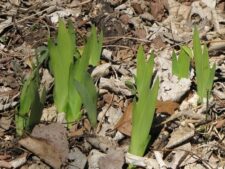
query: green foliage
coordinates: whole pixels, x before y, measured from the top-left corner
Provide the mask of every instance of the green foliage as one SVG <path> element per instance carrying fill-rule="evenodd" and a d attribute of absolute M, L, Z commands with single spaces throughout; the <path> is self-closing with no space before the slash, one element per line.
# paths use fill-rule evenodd
<path fill-rule="evenodd" d="M 54 44 L 50 38 L 48 44 L 48 45 L 50 56 L 50 65 L 55 79 L 54 94 L 54 101 L 58 111 L 61 112 L 66 112 L 67 100 L 69 90 L 68 89 L 70 65 L 73 64 L 73 57 L 75 48 L 74 47 L 75 43 L 72 30 L 66 29 L 65 25 L 64 24 L 60 19 L 59 23 L 59 27 L 57 40 L 57 44 Z"/>
<path fill-rule="evenodd" d="M 43 108 L 45 100 L 45 91 L 44 87 L 41 91 L 41 96 L 39 93 L 39 83 L 40 79 L 39 77 L 38 68 L 35 68 L 28 79 L 26 81 L 23 86 L 20 98 L 20 106 L 19 111 L 16 115 L 16 130 L 18 135 L 22 135 L 24 131 L 25 130 L 29 130 L 33 128 L 35 124 L 38 124 L 41 118 Z"/>
<path fill-rule="evenodd" d="M 151 80 L 152 81 L 154 61 L 154 56 L 152 52 L 150 59 L 147 61 L 145 61 L 144 51 L 142 47 L 139 47 L 137 55 L 137 70 L 136 83 L 138 95 L 138 101 L 135 102 L 134 105 L 132 116 L 132 128 L 131 143 L 129 148 L 129 152 L 132 154 L 139 156 L 143 156 L 146 148 L 151 138 L 149 134 L 151 127 L 153 121 L 156 103 L 158 93 L 159 85 L 159 81 L 158 77 L 150 89 Z"/>
<path fill-rule="evenodd" d="M 190 52 L 188 47 L 182 47 L 178 58 L 177 57 L 174 51 L 173 50 L 172 59 L 172 73 L 178 77 L 179 79 L 184 78 L 188 78 L 189 76 L 190 60 L 190 55 L 189 57 Z"/>
<path fill-rule="evenodd" d="M 182 46 L 182 48 L 191 58 L 192 60 L 193 56 L 193 52 L 192 49 L 187 46 Z"/>
<path fill-rule="evenodd" d="M 91 29 L 91 34 L 89 38 L 88 39 L 87 45 L 89 49 L 87 50 L 91 53 L 90 54 L 89 64 L 95 66 L 97 65 L 100 59 L 101 52 L 102 48 L 103 39 L 103 35 L 102 31 L 100 35 L 97 39 L 97 34 L 96 29 L 93 25 Z"/>
<path fill-rule="evenodd" d="M 95 86 L 89 74 L 87 72 L 85 76 L 85 80 L 80 82 L 75 79 L 74 82 L 77 90 L 83 101 L 84 106 L 87 111 L 88 115 L 90 121 L 93 126 L 96 126 L 97 122 L 97 111 L 96 107 L 97 101 L 97 94 Z"/>
<path fill-rule="evenodd" d="M 196 74 L 197 92 L 200 98 L 200 102 L 203 102 L 203 99 L 209 99 L 207 98 L 211 91 L 213 83 L 215 72 L 215 64 L 211 67 L 210 68 L 209 59 L 208 50 L 205 44 L 202 50 L 202 48 L 200 42 L 199 34 L 197 29 L 195 26 L 194 30 L 193 41 L 193 49 L 195 65 Z"/>
<path fill-rule="evenodd" d="M 93 88 L 94 84 L 89 77 L 89 74 L 87 73 L 88 65 L 96 66 L 100 60 L 100 56 L 102 47 L 103 37 L 103 33 L 97 38 L 96 28 L 94 27 L 91 28 L 91 34 L 88 38 L 81 55 L 76 45 L 75 34 L 71 25 L 71 23 L 67 29 L 61 20 L 59 23 L 57 42 L 55 45 L 50 39 L 48 44 L 50 56 L 50 66 L 52 70 L 53 74 L 55 78 L 54 97 L 54 101 L 59 112 L 66 112 L 67 122 L 69 123 L 73 122 L 79 119 L 81 115 L 81 110 L 82 103 L 87 110 L 89 119 L 91 121 L 92 125 L 96 125 L 97 112 L 96 107 L 97 93 Z M 84 97 L 83 93 L 88 91 L 87 96 Z M 83 90 L 84 86 L 88 89 Z M 93 102 L 89 101 L 95 98 Z"/>

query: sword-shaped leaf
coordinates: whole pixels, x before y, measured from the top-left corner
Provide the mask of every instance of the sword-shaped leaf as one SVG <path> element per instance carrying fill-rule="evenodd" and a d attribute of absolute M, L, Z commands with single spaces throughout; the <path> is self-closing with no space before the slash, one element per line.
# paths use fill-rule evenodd
<path fill-rule="evenodd" d="M 97 106 L 97 94 L 95 86 L 89 74 L 87 73 L 86 72 L 85 78 L 83 82 L 79 82 L 78 80 L 74 80 L 74 83 L 78 92 L 79 93 L 85 108 L 87 111 L 88 117 L 92 125 L 92 126 L 96 126 L 97 122 L 97 109 L 96 104 Z"/>
<path fill-rule="evenodd" d="M 130 153 L 139 156 L 143 156 L 151 137 L 149 134 L 151 127 L 153 121 L 156 103 L 158 93 L 159 85 L 159 79 L 157 79 L 154 84 L 152 88 L 146 90 L 147 96 L 148 97 L 143 98 L 139 98 L 139 99 L 134 105 L 132 120 L 132 129 L 131 142 L 129 150 Z"/>
<path fill-rule="evenodd" d="M 99 63 L 101 54 L 103 39 L 103 35 L 102 31 L 98 37 L 97 38 L 97 34 L 96 27 L 92 26 L 91 30 L 91 34 L 89 38 L 88 37 L 88 42 L 87 42 L 89 47 L 90 53 L 90 57 L 89 64 L 95 66 Z"/>
<path fill-rule="evenodd" d="M 57 44 L 55 44 L 49 39 L 48 45 L 50 56 L 50 63 L 55 80 L 54 93 L 54 101 L 59 112 L 66 112 L 67 104 L 68 93 L 68 89 L 70 66 L 73 63 L 75 47 L 75 41 L 74 34 L 72 28 L 66 29 L 65 24 L 60 19 L 59 24 L 59 26 L 57 40 Z"/>
<path fill-rule="evenodd" d="M 188 54 L 182 46 L 178 59 L 176 56 L 175 52 L 173 52 L 172 57 L 172 73 L 178 77 L 179 79 L 184 78 L 188 78 L 189 76 L 190 60 L 190 58 Z"/>
<path fill-rule="evenodd" d="M 82 101 L 80 96 L 76 89 L 75 85 L 74 84 L 74 80 L 76 76 L 79 72 L 74 72 L 76 71 L 75 69 L 79 62 L 78 63 L 71 65 L 70 72 L 70 76 L 68 86 L 69 84 L 68 90 L 69 88 L 68 99 L 68 103 L 67 108 L 66 117 L 68 124 L 69 124 L 79 119 L 80 119 L 81 115 L 81 111 L 80 110 L 82 105 Z"/>
<path fill-rule="evenodd" d="M 34 101 L 31 107 L 31 109 L 30 114 L 28 119 L 28 123 L 26 127 L 27 130 L 31 130 L 35 125 L 39 123 L 42 115 L 43 107 L 44 109 L 44 104 L 46 97 L 46 91 L 44 87 L 43 87 L 40 92 L 41 96 L 41 98 L 38 91 L 38 90 L 39 89 L 35 90 Z"/>
<path fill-rule="evenodd" d="M 18 114 L 16 114 L 16 126 L 17 134 L 22 136 L 24 129 L 26 129 L 29 124 L 28 122 L 30 113 L 32 113 L 31 110 L 35 104 L 36 103 L 40 101 L 36 96 L 36 95 L 40 94 L 38 93 L 39 83 L 39 78 L 38 69 L 34 69 L 30 76 L 25 82 L 22 89 L 20 99 L 20 106 Z"/>
<path fill-rule="evenodd" d="M 209 62 L 209 57 L 207 48 L 204 44 L 203 50 L 202 50 L 200 42 L 199 34 L 197 29 L 196 27 L 194 28 L 193 43 L 194 59 L 195 63 L 196 77 L 197 88 L 197 92 L 200 98 L 199 102 L 203 102 L 203 99 L 207 99 L 208 94 L 210 94 L 212 88 L 215 72 L 215 64 L 211 69 Z"/>
<path fill-rule="evenodd" d="M 152 52 L 151 56 L 147 62 L 145 60 L 144 52 L 142 47 L 139 47 L 137 55 L 137 72 L 136 81 L 138 96 L 138 101 L 134 101 L 134 106 L 132 114 L 132 128 L 131 143 L 129 148 L 129 152 L 135 155 L 139 156 L 143 156 L 150 139 L 151 138 L 149 134 L 154 116 L 155 109 L 159 86 L 159 79 L 157 79 L 153 84 L 151 88 L 150 85 L 152 78 L 153 71 L 154 57 L 153 53 Z"/>

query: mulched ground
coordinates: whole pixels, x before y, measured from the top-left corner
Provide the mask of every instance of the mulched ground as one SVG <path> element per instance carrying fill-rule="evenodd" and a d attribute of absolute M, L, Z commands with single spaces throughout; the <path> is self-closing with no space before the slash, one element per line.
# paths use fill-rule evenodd
<path fill-rule="evenodd" d="M 70 168 L 115 169 L 126 168 L 130 162 L 142 168 L 182 168 L 186 169 L 193 168 L 199 169 L 208 168 L 225 168 L 225 137 L 224 133 L 225 121 L 224 111 L 225 101 L 225 2 L 221 0 L 148 0 L 130 0 L 126 1 L 114 0 L 81 1 L 77 0 L 63 1 L 56 0 L 52 1 L 34 0 L 1 0 L 0 5 L 0 168 Z M 104 35 L 104 41 L 101 59 L 101 64 L 92 70 L 92 77 L 95 79 L 99 94 L 98 105 L 98 128 L 92 129 L 85 115 L 81 119 L 79 123 L 75 123 L 72 129 L 66 130 L 53 104 L 52 92 L 53 78 L 47 70 L 45 63 L 41 71 L 43 83 L 47 84 L 48 88 L 47 99 L 41 123 L 30 133 L 26 133 L 22 138 L 16 136 L 15 123 L 15 114 L 19 105 L 19 99 L 21 88 L 26 78 L 31 71 L 31 65 L 34 58 L 38 56 L 47 43 L 49 37 L 56 37 L 57 23 L 60 16 L 66 21 L 72 20 L 77 36 L 77 44 L 82 47 L 93 23 Z M 126 81 L 134 82 L 134 73 L 136 69 L 136 50 L 141 43 L 144 47 L 146 54 L 154 50 L 155 56 L 155 71 L 160 80 L 160 88 L 155 119 L 151 131 L 152 138 L 144 158 L 139 158 L 127 153 L 130 141 L 132 104 L 133 94 L 130 88 L 125 85 Z M 187 81 L 179 81 L 171 75 L 171 57 L 173 49 L 178 53 L 182 44 L 192 47 L 192 31 L 195 24 L 200 31 L 201 41 L 209 47 L 210 62 L 217 64 L 212 93 L 212 98 L 208 100 L 207 104 L 196 105 L 196 89 L 194 72 Z"/>

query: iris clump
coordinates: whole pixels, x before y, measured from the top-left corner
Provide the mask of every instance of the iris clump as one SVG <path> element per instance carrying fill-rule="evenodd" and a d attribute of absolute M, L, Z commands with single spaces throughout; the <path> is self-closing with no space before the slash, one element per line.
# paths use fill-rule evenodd
<path fill-rule="evenodd" d="M 153 80 L 153 75 L 154 59 L 154 55 L 152 52 L 151 56 L 147 62 L 145 58 L 143 47 L 140 46 L 137 53 L 137 74 L 135 78 L 135 81 L 137 89 L 138 97 L 137 101 L 134 102 L 134 106 L 132 114 L 132 126 L 131 143 L 129 148 L 129 152 L 132 154 L 139 156 L 143 156 L 151 137 L 149 134 L 152 124 L 154 116 L 155 109 L 159 86 L 159 79 L 157 78 L 151 87 L 151 83 Z"/>

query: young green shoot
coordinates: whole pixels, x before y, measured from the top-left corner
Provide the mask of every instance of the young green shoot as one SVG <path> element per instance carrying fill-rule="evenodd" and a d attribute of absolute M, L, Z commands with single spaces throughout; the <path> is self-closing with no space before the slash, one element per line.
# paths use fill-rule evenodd
<path fill-rule="evenodd" d="M 143 47 L 140 46 L 138 50 L 137 57 L 137 68 L 136 83 L 138 95 L 138 99 L 134 102 L 134 106 L 132 114 L 132 128 L 131 143 L 129 148 L 129 152 L 132 154 L 139 156 L 143 156 L 151 137 L 149 133 L 150 131 L 154 116 L 155 109 L 158 92 L 159 86 L 159 81 L 158 77 L 150 88 L 150 86 L 153 76 L 154 56 L 152 52 L 151 56 L 147 62 L 145 59 Z"/>
<path fill-rule="evenodd" d="M 198 101 L 203 102 L 205 98 L 206 99 L 210 99 L 207 97 L 210 95 L 213 83 L 215 72 L 215 64 L 212 65 L 214 66 L 210 66 L 209 59 L 208 50 L 205 44 L 202 49 L 199 36 L 199 33 L 196 27 L 194 28 L 193 43 L 193 49 L 195 65 L 196 74 L 197 92 L 197 93 L 200 98 L 200 100 Z"/>
<path fill-rule="evenodd" d="M 188 48 L 186 47 L 182 47 L 178 58 L 177 57 L 174 51 L 173 50 L 172 59 L 172 73 L 178 77 L 179 79 L 183 78 L 187 78 L 189 77 L 190 61 L 190 57 L 188 53 L 186 52 Z"/>
<path fill-rule="evenodd" d="M 58 35 L 56 44 L 50 39 L 48 44 L 50 56 L 50 66 L 55 79 L 54 94 L 54 101 L 58 111 L 66 113 L 67 122 L 70 123 L 79 120 L 81 116 L 81 107 L 83 103 L 88 113 L 88 117 L 92 125 L 96 125 L 97 121 L 96 120 L 97 116 L 96 109 L 97 95 L 95 87 L 93 82 L 90 78 L 87 72 L 89 65 L 95 66 L 99 63 L 102 47 L 103 38 L 103 34 L 101 32 L 100 36 L 97 36 L 97 32 L 94 26 L 91 29 L 91 33 L 87 40 L 87 41 L 81 54 L 76 45 L 76 41 L 75 34 L 71 23 L 67 29 L 65 25 L 61 19 L 59 23 Z M 88 95 L 84 97 L 84 92 L 88 92 Z M 83 89 L 86 88 L 86 91 Z"/>
<path fill-rule="evenodd" d="M 23 86 L 20 98 L 20 107 L 18 112 L 16 115 L 16 128 L 17 134 L 21 136 L 23 134 L 24 130 L 31 130 L 34 126 L 34 125 L 38 124 L 41 118 L 42 112 L 44 106 L 45 98 L 45 90 L 43 87 L 40 91 L 40 95 L 39 92 L 39 86 L 40 80 L 38 70 L 40 69 L 36 68 L 32 71 L 32 72 L 28 79 L 25 82 Z"/>

